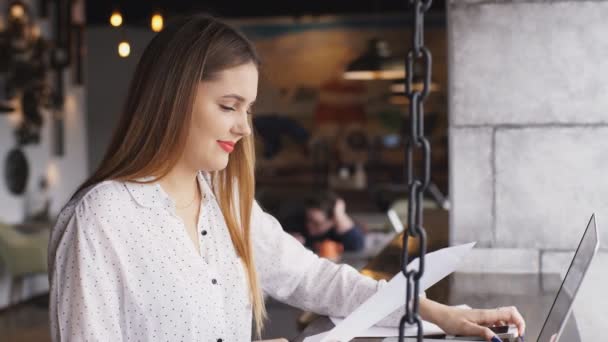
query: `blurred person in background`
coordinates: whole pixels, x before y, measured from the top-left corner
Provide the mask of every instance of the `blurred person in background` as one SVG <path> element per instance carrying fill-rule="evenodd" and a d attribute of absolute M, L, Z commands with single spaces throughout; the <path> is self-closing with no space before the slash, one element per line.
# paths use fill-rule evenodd
<path fill-rule="evenodd" d="M 301 242 L 307 247 L 318 253 L 320 249 L 320 245 L 327 240 L 335 241 L 342 245 L 344 251 L 359 251 L 363 249 L 365 244 L 365 238 L 363 228 L 358 224 L 347 214 L 345 201 L 332 192 L 322 192 L 318 195 L 308 197 L 305 202 L 304 212 L 301 216 L 303 220 L 304 225 L 291 232 L 293 236 Z"/>

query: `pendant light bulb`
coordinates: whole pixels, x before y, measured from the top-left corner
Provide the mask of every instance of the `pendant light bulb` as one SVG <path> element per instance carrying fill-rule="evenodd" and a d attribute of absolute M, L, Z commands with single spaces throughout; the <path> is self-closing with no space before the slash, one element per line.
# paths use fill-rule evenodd
<path fill-rule="evenodd" d="M 123 41 L 119 43 L 118 48 L 118 52 L 119 56 L 125 58 L 129 56 L 130 52 L 130 46 L 128 42 L 124 41 Z"/>
<path fill-rule="evenodd" d="M 151 21 L 151 29 L 155 32 L 160 32 L 163 28 L 164 22 L 163 17 L 160 13 L 156 13 L 152 16 Z"/>
<path fill-rule="evenodd" d="M 122 25 L 123 21 L 123 19 L 121 13 L 117 11 L 114 11 L 111 16 L 110 18 L 110 22 L 113 27 L 118 27 Z"/>

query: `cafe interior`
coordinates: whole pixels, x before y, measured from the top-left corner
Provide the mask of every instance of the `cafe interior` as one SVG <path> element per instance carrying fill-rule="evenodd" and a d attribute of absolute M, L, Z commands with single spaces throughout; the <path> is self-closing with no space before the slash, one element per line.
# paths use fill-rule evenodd
<path fill-rule="evenodd" d="M 608 226 L 608 157 L 608 42 L 605 38 L 608 1 L 481 0 L 191 1 L 0 0 L 0 152 L 3 162 L 0 190 L 0 341 L 49 341 L 49 236 L 58 215 L 75 190 L 101 163 L 123 108 L 128 87 L 138 61 L 150 40 L 175 18 L 200 13 L 218 17 L 241 31 L 254 45 L 262 60 L 256 101 L 251 119 L 255 144 L 255 199 L 285 230 L 322 258 L 351 266 L 370 278 L 390 280 L 403 272 L 403 263 L 452 247 L 475 243 L 447 272 L 425 288 L 426 297 L 445 304 L 485 308 L 516 306 L 526 320 L 526 340 L 543 342 L 541 333 L 567 274 L 586 245 L 581 243 L 591 216 L 598 235 L 593 256 L 571 295 L 571 313 L 565 317 L 559 341 L 601 341 L 608 316 Z M 267 296 L 268 320 L 260 340 L 283 338 L 296 342 L 330 329 L 337 323 L 325 316 L 288 305 Z M 358 233 L 352 241 L 339 234 L 312 239 L 309 229 L 315 207 L 323 219 L 332 220 L 338 202 Z M 355 336 L 372 342 L 399 335 L 375 336 L 358 330 Z M 409 59 L 422 45 L 427 54 Z M 425 272 L 433 272 L 433 258 L 429 256 Z M 424 15 L 416 13 L 419 2 Z"/>

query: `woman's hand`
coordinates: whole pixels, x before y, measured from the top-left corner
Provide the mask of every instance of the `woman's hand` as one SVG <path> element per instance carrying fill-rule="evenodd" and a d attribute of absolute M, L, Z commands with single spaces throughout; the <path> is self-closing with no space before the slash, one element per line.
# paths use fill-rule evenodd
<path fill-rule="evenodd" d="M 494 309 L 466 309 L 444 306 L 435 316 L 434 322 L 447 333 L 453 335 L 480 336 L 491 342 L 501 341 L 496 337 L 496 334 L 487 327 L 513 324 L 517 326 L 518 330 L 519 336 L 523 336 L 525 329 L 525 321 L 521 315 L 515 307 L 502 307 Z"/>

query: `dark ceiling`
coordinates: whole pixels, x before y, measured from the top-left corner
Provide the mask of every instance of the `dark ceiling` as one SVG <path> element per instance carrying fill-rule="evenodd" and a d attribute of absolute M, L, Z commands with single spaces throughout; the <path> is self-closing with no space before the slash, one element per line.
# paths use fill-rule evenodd
<path fill-rule="evenodd" d="M 365 1 L 357 0 L 286 0 L 282 1 L 272 0 L 249 1 L 209 0 L 188 1 L 182 0 L 138 0 L 112 1 L 95 0 L 86 2 L 88 24 L 97 25 L 107 24 L 110 15 L 115 8 L 120 10 L 127 25 L 147 25 L 152 12 L 160 10 L 166 17 L 201 12 L 207 12 L 220 17 L 236 18 L 284 16 L 323 15 L 337 15 L 381 13 L 405 13 L 410 9 L 409 0 L 379 0 L 375 1 L 369 0 Z M 434 0 L 430 11 L 437 12 L 445 12 L 445 0 Z"/>

